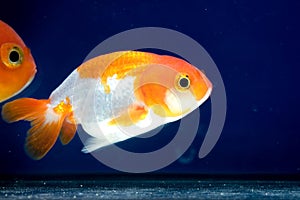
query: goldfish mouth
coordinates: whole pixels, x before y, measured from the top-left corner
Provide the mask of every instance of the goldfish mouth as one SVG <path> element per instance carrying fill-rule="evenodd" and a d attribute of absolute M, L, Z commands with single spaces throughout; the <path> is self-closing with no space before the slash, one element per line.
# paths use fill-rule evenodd
<path fill-rule="evenodd" d="M 196 98 L 197 102 L 199 102 L 199 106 L 200 105 L 207 100 L 210 95 L 212 91 L 213 86 L 211 82 L 205 75 L 206 74 L 201 74 L 202 78 L 202 79 L 204 83 L 203 83 L 194 89 L 193 92 Z M 205 90 L 207 91 L 202 91 Z"/>
<path fill-rule="evenodd" d="M 198 101 L 197 102 L 198 106 L 199 106 L 205 102 L 210 96 L 212 91 L 212 87 L 208 87 L 208 89 L 204 96 Z"/>

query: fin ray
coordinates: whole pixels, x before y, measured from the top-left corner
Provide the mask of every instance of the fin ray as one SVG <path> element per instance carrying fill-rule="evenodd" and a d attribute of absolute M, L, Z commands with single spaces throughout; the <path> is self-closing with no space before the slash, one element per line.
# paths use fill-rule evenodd
<path fill-rule="evenodd" d="M 101 138 L 91 137 L 87 139 L 83 148 L 81 151 L 84 153 L 90 153 L 96 150 L 109 145 L 112 144 L 111 142 L 104 138 Z"/>
<path fill-rule="evenodd" d="M 77 128 L 77 126 L 74 118 L 73 115 L 69 115 L 71 116 L 66 117 L 64 121 L 59 135 L 61 143 L 64 145 L 68 144 L 73 138 L 75 135 Z"/>
<path fill-rule="evenodd" d="M 28 155 L 32 158 L 37 160 L 43 158 L 49 151 L 54 145 L 57 139 L 59 133 L 62 126 L 62 121 L 61 118 L 58 122 L 54 122 L 50 124 L 45 124 L 43 120 L 35 125 L 37 126 L 32 127 L 28 132 L 27 139 L 26 137 L 25 149 Z"/>

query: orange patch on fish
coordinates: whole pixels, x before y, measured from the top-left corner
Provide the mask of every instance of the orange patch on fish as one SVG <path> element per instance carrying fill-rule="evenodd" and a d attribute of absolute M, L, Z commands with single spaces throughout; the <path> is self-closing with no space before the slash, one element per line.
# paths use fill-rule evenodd
<path fill-rule="evenodd" d="M 85 65 L 80 66 L 77 70 L 81 78 L 100 78 L 102 83 L 105 87 L 107 93 L 111 90 L 107 85 L 107 79 L 110 77 L 117 76 L 114 78 L 120 79 L 127 75 L 130 73 L 134 74 L 138 73 L 143 70 L 142 66 L 155 61 L 155 56 L 149 53 L 132 51 L 126 51 L 122 52 L 117 52 L 101 56 L 97 59 L 93 59 L 85 63 Z"/>

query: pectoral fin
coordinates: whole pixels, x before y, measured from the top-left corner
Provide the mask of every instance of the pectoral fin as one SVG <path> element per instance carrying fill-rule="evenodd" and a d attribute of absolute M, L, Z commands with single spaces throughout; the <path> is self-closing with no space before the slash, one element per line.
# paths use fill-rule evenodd
<path fill-rule="evenodd" d="M 145 119 L 148 113 L 148 109 L 146 106 L 136 103 L 131 105 L 130 105 L 128 109 L 120 114 L 120 115 L 112 119 L 109 123 L 109 125 L 113 125 L 130 126 L 136 124 L 140 121 L 141 121 Z"/>

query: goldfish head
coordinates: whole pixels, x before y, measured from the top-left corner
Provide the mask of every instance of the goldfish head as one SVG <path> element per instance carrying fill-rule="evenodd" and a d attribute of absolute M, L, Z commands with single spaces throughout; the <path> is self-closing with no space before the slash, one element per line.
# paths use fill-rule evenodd
<path fill-rule="evenodd" d="M 31 54 L 29 49 L 27 48 L 22 40 L 13 29 L 6 24 L 0 20 L 0 102 L 1 102 L 17 94 L 27 87 L 33 79 L 36 72 L 36 66 L 33 58 Z"/>
<path fill-rule="evenodd" d="M 145 102 L 147 106 L 151 107 L 154 113 L 162 117 L 166 117 L 170 119 L 169 121 L 174 121 L 182 117 L 191 112 L 202 104 L 209 97 L 212 90 L 212 84 L 203 72 L 202 72 L 194 66 L 181 59 L 169 56 L 160 56 L 155 62 L 148 67 L 137 81 L 138 83 L 136 95 Z"/>

